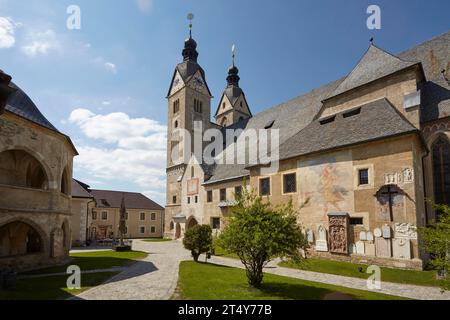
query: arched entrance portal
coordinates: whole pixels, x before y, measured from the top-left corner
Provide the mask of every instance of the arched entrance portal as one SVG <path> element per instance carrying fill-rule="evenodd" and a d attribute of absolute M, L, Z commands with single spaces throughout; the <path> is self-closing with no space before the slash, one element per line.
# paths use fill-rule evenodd
<path fill-rule="evenodd" d="M 197 225 L 198 225 L 198 224 L 197 220 L 193 217 L 191 217 L 188 221 L 187 226 L 187 230 L 188 230 Z"/>
<path fill-rule="evenodd" d="M 0 227 L 0 257 L 8 257 L 22 255 L 33 254 L 43 252 L 43 240 L 40 234 L 30 225 L 21 221 L 15 221 Z"/>
<path fill-rule="evenodd" d="M 177 223 L 175 229 L 175 239 L 179 239 L 181 235 L 181 227 L 180 223 Z"/>

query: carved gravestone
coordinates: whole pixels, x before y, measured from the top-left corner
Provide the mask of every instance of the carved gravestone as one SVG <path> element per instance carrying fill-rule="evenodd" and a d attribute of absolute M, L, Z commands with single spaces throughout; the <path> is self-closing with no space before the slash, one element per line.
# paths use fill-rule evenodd
<path fill-rule="evenodd" d="M 353 243 L 349 245 L 349 253 L 352 254 L 356 254 L 357 252 L 357 248 L 356 244 Z"/>
<path fill-rule="evenodd" d="M 329 213 L 329 234 L 330 252 L 334 253 L 343 254 L 348 254 L 348 213 Z"/>
<path fill-rule="evenodd" d="M 306 235 L 308 243 L 310 243 L 310 244 L 314 242 L 314 234 L 312 230 L 310 229 L 309 228 L 306 232 Z"/>
<path fill-rule="evenodd" d="M 403 238 L 395 238 L 397 239 L 393 239 L 393 254 L 394 258 L 401 259 L 411 259 L 411 242 L 409 239 Z"/>
<path fill-rule="evenodd" d="M 370 232 L 367 232 L 366 236 L 366 240 L 369 241 L 373 241 L 374 239 L 374 235 L 373 233 L 369 231 Z"/>
<path fill-rule="evenodd" d="M 376 239 L 375 237 L 375 252 L 377 257 L 391 257 L 392 255 L 391 244 L 391 240 L 389 239 L 385 239 L 381 237 L 377 237 Z"/>
<path fill-rule="evenodd" d="M 360 241 L 359 240 L 356 244 L 356 253 L 360 255 L 365 255 L 365 246 L 364 242 Z"/>
<path fill-rule="evenodd" d="M 359 235 L 359 239 L 360 241 L 364 241 L 367 240 L 367 235 L 366 231 L 361 231 Z"/>
<path fill-rule="evenodd" d="M 391 229 L 389 225 L 385 224 L 382 229 L 382 234 L 383 238 L 388 239 L 390 239 L 392 237 L 391 234 Z"/>
<path fill-rule="evenodd" d="M 375 244 L 373 243 L 365 243 L 365 254 L 368 256 L 375 256 Z"/>
<path fill-rule="evenodd" d="M 327 233 L 325 229 L 321 224 L 318 228 L 318 237 L 316 241 L 315 250 L 318 251 L 323 252 L 327 252 L 328 250 Z"/>

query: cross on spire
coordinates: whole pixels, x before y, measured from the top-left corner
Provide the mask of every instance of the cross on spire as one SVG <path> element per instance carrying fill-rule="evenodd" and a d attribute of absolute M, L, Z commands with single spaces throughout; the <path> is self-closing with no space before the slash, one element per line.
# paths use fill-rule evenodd
<path fill-rule="evenodd" d="M 192 22 L 194 18 L 194 14 L 190 13 L 187 15 L 187 19 L 188 19 L 190 23 L 189 24 L 189 33 L 191 39 L 192 37 Z"/>
<path fill-rule="evenodd" d="M 236 47 L 233 43 L 232 48 L 232 64 L 234 68 L 235 65 L 235 59 L 236 51 Z"/>

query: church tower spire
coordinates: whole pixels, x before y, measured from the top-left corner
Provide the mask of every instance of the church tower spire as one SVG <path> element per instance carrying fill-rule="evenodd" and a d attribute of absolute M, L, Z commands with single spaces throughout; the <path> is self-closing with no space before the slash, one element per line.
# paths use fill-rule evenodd
<path fill-rule="evenodd" d="M 239 75 L 239 69 L 235 66 L 236 48 L 234 44 L 232 47 L 232 66 L 228 69 L 227 86 L 224 91 L 215 115 L 216 121 L 219 125 L 225 127 L 252 116 L 243 91 L 239 85 L 240 78 Z"/>
<path fill-rule="evenodd" d="M 189 26 L 189 38 L 185 40 L 184 47 L 182 54 L 184 61 L 190 61 L 197 62 L 198 54 L 197 49 L 196 51 L 197 45 L 196 41 L 192 38 L 192 21 L 194 17 L 194 16 L 191 12 L 188 16 L 188 20 L 190 21 Z"/>

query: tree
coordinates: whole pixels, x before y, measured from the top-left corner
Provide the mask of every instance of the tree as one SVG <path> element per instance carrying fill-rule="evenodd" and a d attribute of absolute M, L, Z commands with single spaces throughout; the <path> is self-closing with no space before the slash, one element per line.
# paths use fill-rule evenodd
<path fill-rule="evenodd" d="M 305 253 L 308 248 L 308 244 L 297 221 L 297 214 L 293 209 L 291 200 L 288 204 L 282 206 L 274 207 L 268 202 L 263 201 L 261 197 L 257 196 L 252 192 L 247 191 L 244 186 L 242 193 L 236 206 L 232 208 L 232 214 L 227 225 L 219 237 L 219 244 L 226 252 L 237 254 L 245 267 L 249 285 L 256 287 L 260 287 L 263 279 L 263 269 L 269 261 L 277 257 L 285 257 L 298 261 L 303 258 L 302 253 Z"/>
<path fill-rule="evenodd" d="M 437 269 L 439 275 L 443 280 L 443 289 L 450 290 L 450 207 L 445 205 L 433 205 L 438 213 L 439 211 L 439 218 L 437 221 L 433 221 L 429 226 L 419 228 L 419 232 L 421 239 L 421 244 L 423 248 L 430 256 L 429 262 L 431 266 Z"/>
<path fill-rule="evenodd" d="M 208 225 L 197 225 L 186 231 L 184 236 L 183 243 L 184 247 L 188 250 L 190 250 L 192 255 L 193 259 L 197 262 L 200 255 L 209 251 L 212 245 L 212 228 Z"/>

